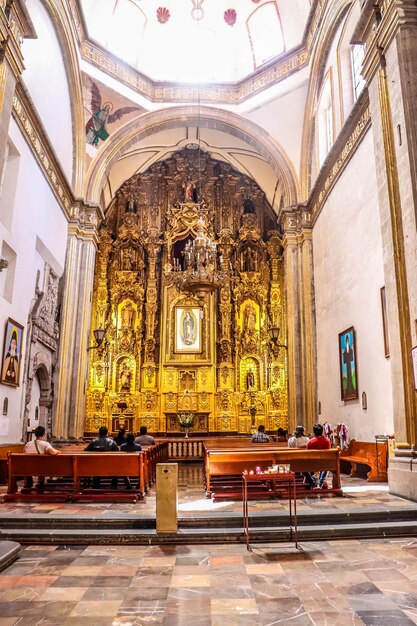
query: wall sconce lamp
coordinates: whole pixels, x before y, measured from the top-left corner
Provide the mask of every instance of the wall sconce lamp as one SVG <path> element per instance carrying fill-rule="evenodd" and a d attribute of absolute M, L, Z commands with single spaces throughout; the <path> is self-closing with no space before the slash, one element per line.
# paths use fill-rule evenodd
<path fill-rule="evenodd" d="M 87 348 L 87 351 L 98 348 L 100 347 L 104 339 L 105 334 L 106 330 L 102 328 L 98 328 L 93 331 L 94 336 L 96 343 L 96 345 L 91 346 Z"/>
<path fill-rule="evenodd" d="M 272 326 L 268 328 L 269 338 L 270 336 L 270 341 L 274 349 L 279 350 L 277 349 L 282 348 L 287 349 L 287 345 L 279 343 L 280 329 L 280 328 L 276 326 Z"/>

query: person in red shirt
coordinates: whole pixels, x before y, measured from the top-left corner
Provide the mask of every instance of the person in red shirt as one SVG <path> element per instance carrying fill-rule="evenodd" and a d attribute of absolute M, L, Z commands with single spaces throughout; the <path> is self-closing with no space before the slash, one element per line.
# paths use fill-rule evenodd
<path fill-rule="evenodd" d="M 329 449 L 331 448 L 331 444 L 329 439 L 323 435 L 323 426 L 320 424 L 315 424 L 313 427 L 313 432 L 315 436 L 307 442 L 307 449 L 317 449 L 315 450 Z M 303 475 L 305 475 L 306 482 L 309 488 L 322 488 L 328 473 L 327 471 L 320 472 L 319 480 L 316 485 L 313 473 L 307 472 Z"/>

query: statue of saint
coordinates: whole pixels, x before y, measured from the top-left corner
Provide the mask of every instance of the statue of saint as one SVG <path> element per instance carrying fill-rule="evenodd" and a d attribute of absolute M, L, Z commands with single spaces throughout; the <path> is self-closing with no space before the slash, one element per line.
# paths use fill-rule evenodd
<path fill-rule="evenodd" d="M 196 187 L 194 183 L 189 179 L 185 180 L 182 185 L 184 196 L 184 202 L 196 202 Z"/>
<path fill-rule="evenodd" d="M 137 211 L 137 204 L 135 200 L 134 199 L 133 195 L 130 194 L 127 199 L 125 207 L 125 212 L 128 213 L 136 213 Z"/>
<path fill-rule="evenodd" d="M 123 262 L 122 269 L 126 271 L 135 271 L 136 269 L 136 256 L 134 251 L 130 248 L 127 248 L 123 250 Z"/>
<path fill-rule="evenodd" d="M 134 317 L 135 312 L 132 305 L 130 301 L 129 300 L 121 310 L 121 324 L 122 328 L 127 328 L 131 329 L 133 327 L 133 323 Z"/>
<path fill-rule="evenodd" d="M 253 305 L 252 304 L 248 304 L 245 309 L 244 314 L 244 329 L 248 330 L 250 331 L 255 329 L 256 323 L 256 311 Z"/>
<path fill-rule="evenodd" d="M 255 386 L 255 380 L 254 373 L 252 368 L 250 368 L 247 370 L 246 377 L 246 383 L 247 389 L 253 389 Z"/>
<path fill-rule="evenodd" d="M 131 372 L 127 364 L 128 363 L 124 363 L 121 371 L 120 372 L 120 387 L 121 391 L 130 391 L 131 377 Z"/>

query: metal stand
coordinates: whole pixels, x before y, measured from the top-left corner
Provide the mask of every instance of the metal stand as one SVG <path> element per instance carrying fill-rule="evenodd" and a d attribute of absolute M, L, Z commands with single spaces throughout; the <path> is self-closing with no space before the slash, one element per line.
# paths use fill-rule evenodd
<path fill-rule="evenodd" d="M 296 486 L 295 473 L 291 471 L 284 473 L 279 473 L 243 474 L 243 490 L 242 497 L 243 509 L 244 531 L 247 549 L 251 551 L 249 539 L 249 517 L 248 494 L 248 484 L 252 482 L 264 482 L 269 481 L 273 483 L 274 491 L 276 491 L 276 484 L 280 482 L 287 482 L 288 486 L 289 508 L 289 519 L 290 541 L 295 541 L 295 547 L 298 548 L 297 533 L 297 521 L 296 498 Z M 292 501 L 293 500 L 294 506 L 292 509 Z"/>

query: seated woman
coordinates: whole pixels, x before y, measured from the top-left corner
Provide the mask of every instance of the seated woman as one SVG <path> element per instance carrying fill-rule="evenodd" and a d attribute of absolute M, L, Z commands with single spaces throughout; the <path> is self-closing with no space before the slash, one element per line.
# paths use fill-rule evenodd
<path fill-rule="evenodd" d="M 289 438 L 288 443 L 288 448 L 306 448 L 309 440 L 309 437 L 305 435 L 304 427 L 302 425 L 298 425 L 295 430 L 293 436 Z"/>
<path fill-rule="evenodd" d="M 126 442 L 126 429 L 122 427 L 123 428 L 120 428 L 118 433 L 114 440 L 119 447 L 123 444 L 127 443 Z"/>

